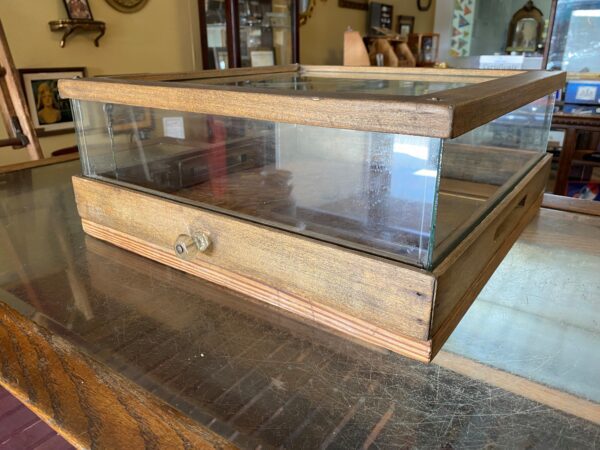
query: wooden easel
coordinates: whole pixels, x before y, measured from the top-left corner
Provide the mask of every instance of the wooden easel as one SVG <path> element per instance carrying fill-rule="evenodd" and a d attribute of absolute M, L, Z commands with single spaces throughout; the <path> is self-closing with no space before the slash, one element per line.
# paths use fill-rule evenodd
<path fill-rule="evenodd" d="M 0 139 L 0 147 L 4 147 L 11 146 L 16 149 L 25 147 L 31 160 L 43 159 L 43 154 L 36 134 L 33 125 L 23 92 L 17 77 L 17 73 L 14 64 L 3 27 L 0 21 L 0 94 L 2 98 L 0 100 L 0 110 L 5 127 L 9 136 L 7 139 Z"/>

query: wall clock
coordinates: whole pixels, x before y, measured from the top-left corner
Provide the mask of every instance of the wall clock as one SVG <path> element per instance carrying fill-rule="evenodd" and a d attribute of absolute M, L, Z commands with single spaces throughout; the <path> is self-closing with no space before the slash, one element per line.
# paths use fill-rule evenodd
<path fill-rule="evenodd" d="M 147 4 L 148 0 L 105 0 L 109 5 L 115 9 L 121 12 L 128 13 L 132 13 L 140 10 Z"/>

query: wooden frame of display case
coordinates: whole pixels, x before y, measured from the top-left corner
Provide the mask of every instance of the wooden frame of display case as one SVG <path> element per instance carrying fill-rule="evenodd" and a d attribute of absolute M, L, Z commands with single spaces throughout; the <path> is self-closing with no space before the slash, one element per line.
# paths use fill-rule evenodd
<path fill-rule="evenodd" d="M 477 225 L 470 224 L 457 245 L 448 248 L 431 271 L 380 256 L 307 237 L 257 221 L 244 220 L 123 186 L 83 177 L 73 178 L 76 199 L 84 230 L 88 234 L 144 256 L 250 296 L 319 325 L 422 361 L 431 361 L 519 235 L 539 209 L 549 169 L 550 156 L 540 156 L 538 161 L 519 170 L 510 190 L 499 193 L 472 192 L 468 182 L 457 186 L 441 186 L 453 195 L 488 201 L 495 205 Z M 182 74 L 135 76 L 119 79 L 60 80 L 61 96 L 74 99 L 319 126 L 451 138 L 464 133 L 553 92 L 564 84 L 564 74 L 537 72 L 494 71 L 286 66 L 266 69 L 238 69 Z M 304 74 L 350 78 L 411 79 L 442 81 L 470 80 L 478 84 L 419 96 L 403 96 L 279 91 L 208 84 L 212 77 L 232 81 L 277 76 L 297 72 Z M 177 257 L 173 249 L 177 236 L 198 232 L 209 234 L 213 245 L 190 261 Z M 498 158 L 499 148 L 477 148 Z M 192 79 L 206 79 L 206 83 L 180 83 Z"/>
<path fill-rule="evenodd" d="M 306 125 L 416 135 L 443 138 L 454 138 L 563 87 L 566 79 L 563 72 L 446 69 L 408 68 L 374 68 L 290 65 L 265 68 L 220 70 L 181 74 L 138 76 L 115 78 L 90 78 L 74 80 L 60 80 L 59 89 L 63 97 L 76 99 L 206 114 L 213 114 Z M 365 78 L 414 79 L 417 75 L 420 81 L 479 81 L 477 84 L 428 94 L 415 96 L 338 93 L 322 93 L 291 91 L 278 91 L 253 88 L 180 82 L 191 79 L 237 78 L 254 79 L 272 76 L 279 73 L 297 73 L 314 76 L 335 76 Z"/>

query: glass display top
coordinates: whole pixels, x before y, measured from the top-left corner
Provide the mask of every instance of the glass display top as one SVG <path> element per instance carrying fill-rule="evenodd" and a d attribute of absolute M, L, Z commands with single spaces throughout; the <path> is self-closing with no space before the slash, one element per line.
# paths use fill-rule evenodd
<path fill-rule="evenodd" d="M 600 73 L 600 35 L 598 31 L 600 27 L 600 0 L 557 0 L 556 9 L 547 63 L 547 70 L 563 70 L 578 73 Z"/>
<path fill-rule="evenodd" d="M 352 93 L 414 96 L 425 95 L 440 91 L 467 86 L 473 82 L 461 81 L 444 81 L 444 77 L 440 76 L 438 82 L 432 79 L 426 80 L 413 80 L 402 78 L 389 77 L 389 79 L 375 78 L 344 78 L 341 74 L 334 77 L 328 77 L 312 75 L 292 74 L 273 75 L 268 78 L 251 78 L 240 80 L 230 81 L 226 78 L 214 79 L 201 79 L 187 80 L 195 83 L 206 84 L 215 84 L 227 86 L 270 89 L 288 91 Z"/>

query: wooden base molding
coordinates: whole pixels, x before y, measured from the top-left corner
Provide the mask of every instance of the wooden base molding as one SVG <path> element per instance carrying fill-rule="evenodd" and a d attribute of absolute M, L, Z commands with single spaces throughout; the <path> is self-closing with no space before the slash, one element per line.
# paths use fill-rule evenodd
<path fill-rule="evenodd" d="M 92 236 L 153 260 L 217 284 L 292 314 L 301 319 L 368 344 L 386 349 L 420 361 L 429 362 L 442 346 L 526 226 L 538 212 L 551 158 L 543 157 L 463 240 L 430 272 L 405 264 L 246 221 L 102 181 L 79 177 L 73 177 L 76 200 L 84 231 Z M 204 253 L 200 252 L 191 259 L 179 258 L 173 246 L 181 234 L 193 234 L 199 230 L 213 242 Z"/>
<path fill-rule="evenodd" d="M 108 228 L 83 219 L 82 224 L 84 231 L 91 236 L 103 240 L 140 255 L 209 281 L 218 284 L 294 314 L 299 317 L 312 321 L 328 328 L 332 328 L 371 344 L 388 349 L 415 359 L 427 362 L 431 359 L 431 341 L 422 342 L 397 334 L 393 334 L 364 321 L 311 301 L 300 298 L 270 287 L 244 276 L 224 270 L 204 262 L 187 262 L 178 258 L 172 253 L 142 241 L 132 236 Z"/>

